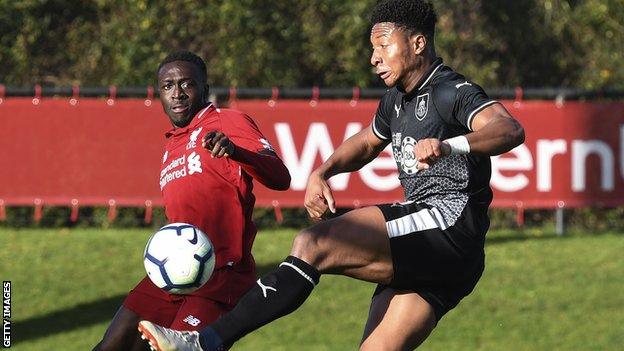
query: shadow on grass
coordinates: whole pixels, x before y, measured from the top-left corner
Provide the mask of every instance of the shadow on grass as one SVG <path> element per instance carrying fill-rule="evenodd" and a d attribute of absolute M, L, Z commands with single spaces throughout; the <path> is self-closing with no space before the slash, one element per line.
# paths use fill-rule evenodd
<path fill-rule="evenodd" d="M 14 344 L 22 342 L 46 337 L 52 335 L 71 331 L 87 327 L 107 321 L 111 321 L 113 317 L 125 298 L 127 294 L 122 294 L 100 300 L 80 304 L 67 309 L 51 312 L 44 315 L 12 323 L 12 328 L 16 336 L 13 340 Z M 275 263 L 261 264 L 257 265 L 257 274 L 261 276 L 277 268 L 280 262 L 273 262 Z M 105 329 L 103 329 L 100 335 L 104 335 Z"/>
<path fill-rule="evenodd" d="M 123 294 L 87 303 L 80 304 L 70 308 L 63 310 L 51 312 L 44 315 L 12 323 L 12 327 L 15 332 L 14 344 L 24 341 L 36 339 L 59 333 L 65 332 L 86 327 L 106 321 L 111 320 L 117 310 L 127 295 Z M 105 330 L 101 330 L 103 335 Z"/>

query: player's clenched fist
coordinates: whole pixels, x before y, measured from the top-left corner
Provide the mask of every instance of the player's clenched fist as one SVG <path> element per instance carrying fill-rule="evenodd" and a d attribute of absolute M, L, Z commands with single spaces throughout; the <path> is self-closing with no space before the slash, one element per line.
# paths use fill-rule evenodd
<path fill-rule="evenodd" d="M 309 176 L 305 197 L 304 204 L 311 218 L 315 220 L 320 220 L 325 212 L 329 209 L 332 213 L 336 212 L 335 204 L 331 190 L 327 182 L 322 176 L 315 172 L 314 172 Z"/>
<path fill-rule="evenodd" d="M 202 146 L 211 152 L 211 156 L 219 158 L 224 157 L 228 157 L 232 156 L 234 152 L 236 147 L 234 143 L 222 132 L 213 130 L 209 132 L 203 137 L 202 142 Z"/>
<path fill-rule="evenodd" d="M 450 145 L 438 139 L 434 138 L 420 139 L 415 147 L 415 153 L 418 164 L 418 169 L 428 169 L 436 163 L 439 159 L 448 155 L 451 153 L 451 149 Z"/>

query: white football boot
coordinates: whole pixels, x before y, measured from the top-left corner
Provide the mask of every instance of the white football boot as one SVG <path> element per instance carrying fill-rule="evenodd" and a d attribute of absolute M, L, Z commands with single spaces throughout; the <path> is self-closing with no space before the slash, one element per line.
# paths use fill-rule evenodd
<path fill-rule="evenodd" d="M 142 335 L 142 339 L 146 339 L 149 343 L 151 350 L 156 351 L 202 351 L 199 340 L 199 333 L 196 331 L 179 331 L 163 327 L 144 320 L 139 323 L 138 328 Z"/>

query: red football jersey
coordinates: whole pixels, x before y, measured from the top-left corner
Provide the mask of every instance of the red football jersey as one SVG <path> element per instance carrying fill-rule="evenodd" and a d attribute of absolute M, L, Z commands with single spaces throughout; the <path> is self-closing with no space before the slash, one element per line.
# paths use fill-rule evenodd
<path fill-rule="evenodd" d="M 251 219 L 255 200 L 252 190 L 252 175 L 269 186 L 277 184 L 287 188 L 290 181 L 288 171 L 281 161 L 272 151 L 271 146 L 250 117 L 236 110 L 220 109 L 211 105 L 198 112 L 187 127 L 173 129 L 166 133 L 167 141 L 160 174 L 160 186 L 164 200 L 166 215 L 169 221 L 189 223 L 198 227 L 208 235 L 214 246 L 216 254 L 215 272 L 208 283 L 193 294 L 204 296 L 228 303 L 235 300 L 251 286 L 255 280 L 254 261 L 250 251 L 257 231 Z M 209 131 L 222 131 L 237 147 L 232 157 L 213 158 L 208 150 L 202 147 L 202 139 Z"/>

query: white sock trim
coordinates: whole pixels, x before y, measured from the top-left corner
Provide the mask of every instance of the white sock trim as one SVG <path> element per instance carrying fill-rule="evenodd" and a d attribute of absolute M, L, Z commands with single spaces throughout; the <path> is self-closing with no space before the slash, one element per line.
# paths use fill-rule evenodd
<path fill-rule="evenodd" d="M 299 268 L 292 264 L 287 262 L 283 262 L 280 264 L 280 268 L 282 266 L 287 266 L 293 269 L 311 283 L 314 288 L 316 285 L 316 284 L 313 279 L 304 272 Z"/>

